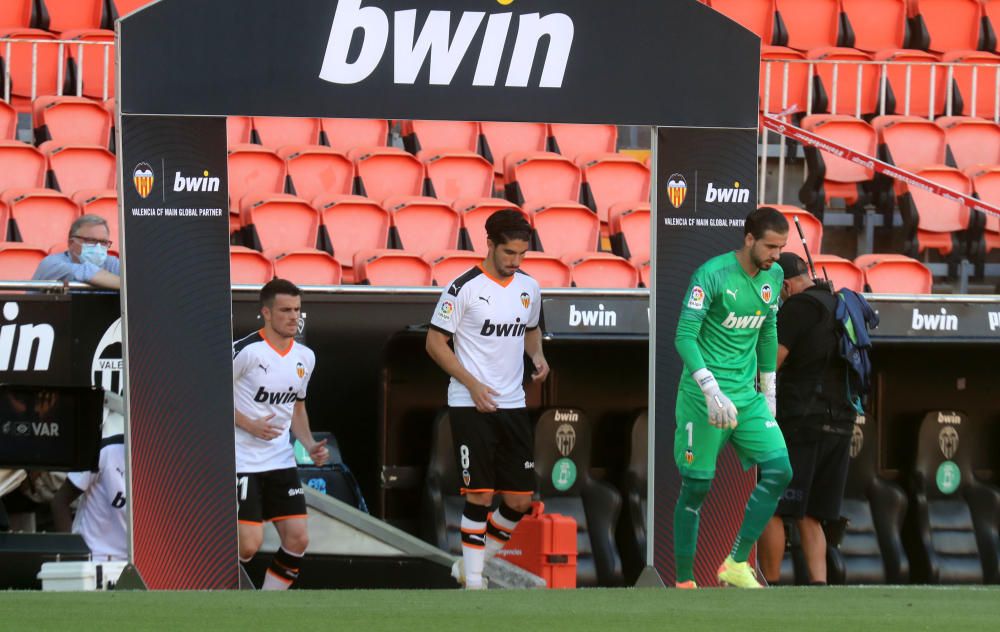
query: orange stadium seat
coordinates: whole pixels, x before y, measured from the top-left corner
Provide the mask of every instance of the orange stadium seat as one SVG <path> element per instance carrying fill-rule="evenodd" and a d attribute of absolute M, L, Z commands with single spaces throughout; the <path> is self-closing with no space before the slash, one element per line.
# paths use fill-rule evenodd
<path fill-rule="evenodd" d="M 286 252 L 275 257 L 273 261 L 275 276 L 289 280 L 298 285 L 339 285 L 342 281 L 342 272 L 341 265 L 330 255 L 323 251 L 315 249 L 299 249 Z"/>
<path fill-rule="evenodd" d="M 932 290 L 933 280 L 931 271 L 917 260 L 898 254 L 870 254 L 857 257 L 854 261 L 855 265 L 864 271 L 866 291 L 877 293 L 916 294 L 930 294 Z"/>
<path fill-rule="evenodd" d="M 1000 165 L 1000 126 L 990 121 L 968 117 L 950 117 L 946 120 L 941 117 L 934 122 L 944 130 L 948 149 L 956 167 L 970 175 L 993 165 Z"/>
<path fill-rule="evenodd" d="M 51 140 L 63 144 L 94 145 L 109 148 L 112 117 L 101 104 L 85 97 L 59 96 L 42 96 L 35 100 L 33 107 L 33 125 L 36 145 Z"/>
<path fill-rule="evenodd" d="M 808 101 L 809 83 L 809 72 L 805 54 L 785 47 L 763 46 L 761 53 L 760 78 L 759 89 L 760 109 L 769 113 L 806 111 Z"/>
<path fill-rule="evenodd" d="M 47 251 L 34 245 L 18 242 L 6 242 L 0 241 L 0 280 L 9 281 L 26 281 L 31 280 L 39 264 L 47 255 Z"/>
<path fill-rule="evenodd" d="M 904 238 L 903 253 L 914 257 L 928 249 L 936 250 L 943 256 L 947 257 L 955 251 L 962 252 L 964 245 L 959 233 L 969 228 L 971 216 L 968 209 L 962 203 L 949 200 L 919 188 L 902 186 L 903 193 L 898 202 L 904 225 Z M 972 185 L 969 177 L 957 170 L 949 167 L 932 167 L 919 170 L 919 175 L 960 193 L 971 195 Z"/>
<path fill-rule="evenodd" d="M 927 120 L 902 118 L 888 121 L 880 131 L 881 139 L 884 144 L 884 154 L 890 163 L 912 170 L 927 166 L 946 164 L 947 141 L 944 130 Z"/>
<path fill-rule="evenodd" d="M 455 150 L 476 152 L 478 147 L 479 131 L 479 123 L 468 121 L 450 121 L 408 120 L 401 123 L 401 134 L 408 150 L 417 155 L 420 151 L 434 152 L 451 151 Z"/>
<path fill-rule="evenodd" d="M 420 254 L 430 251 L 449 250 L 457 247 L 461 223 L 460 215 L 445 202 L 433 198 L 416 196 L 401 196 L 385 199 L 384 206 L 391 216 L 393 226 L 403 249 Z"/>
<path fill-rule="evenodd" d="M 576 161 L 581 154 L 612 153 L 616 152 L 618 131 L 616 125 L 601 125 L 553 123 L 548 125 L 553 151 Z"/>
<path fill-rule="evenodd" d="M 116 11 L 118 17 L 123 17 L 131 12 L 155 1 L 156 0 L 109 0 L 111 4 L 115 7 Z"/>
<path fill-rule="evenodd" d="M 795 253 L 805 259 L 806 255 L 805 250 L 807 246 L 810 255 L 816 255 L 822 253 L 823 224 L 816 216 L 809 212 L 794 206 L 786 205 L 767 205 L 780 211 L 790 224 L 787 243 L 783 251 Z M 796 217 L 798 220 L 806 241 L 805 248 L 802 243 L 802 239 L 794 225 Z"/>
<path fill-rule="evenodd" d="M 911 0 L 912 27 L 915 29 L 911 36 L 910 47 L 940 53 L 959 50 L 978 50 L 983 42 L 981 27 L 982 8 L 978 0 Z"/>
<path fill-rule="evenodd" d="M 6 0 L 0 4 L 0 25 L 5 27 L 26 28 L 31 26 L 34 0 Z"/>
<path fill-rule="evenodd" d="M 320 124 L 318 119 L 298 117 L 253 117 L 253 127 L 257 133 L 261 145 L 275 150 L 288 145 L 315 145 L 319 143 Z"/>
<path fill-rule="evenodd" d="M 259 252 L 243 246 L 230 246 L 231 284 L 248 284 L 253 285 L 264 284 L 274 278 L 274 270 L 272 262 Z"/>
<path fill-rule="evenodd" d="M 905 49 L 907 28 L 906 21 L 906 0 L 841 0 L 846 29 L 853 37 L 853 41 L 844 43 L 861 50 L 873 53 L 880 50 Z"/>
<path fill-rule="evenodd" d="M 355 173 L 353 162 L 342 153 L 325 146 L 313 145 L 298 146 L 292 145 L 278 149 L 277 154 L 286 161 L 288 180 L 287 188 L 290 193 L 306 200 L 312 200 L 321 195 L 348 195 L 352 193 Z"/>
<path fill-rule="evenodd" d="M 41 95 L 56 94 L 58 68 L 60 63 L 57 46 L 49 44 L 39 44 L 15 41 L 9 45 L 10 50 L 9 59 L 7 55 L 8 44 L 0 46 L 0 61 L 10 77 L 11 93 L 11 103 L 21 112 L 29 112 L 31 104 L 34 98 Z M 56 36 L 44 30 L 29 28 L 15 29 L 0 29 L 0 38 L 19 40 L 56 40 Z M 37 74 L 34 86 L 32 81 L 33 59 L 33 48 L 37 49 Z"/>
<path fill-rule="evenodd" d="M 1000 168 L 995 167 L 973 175 L 974 188 L 979 199 L 996 207 L 1000 208 Z M 1000 247 L 1000 217 L 991 214 L 986 216 L 984 231 L 984 255 Z"/>
<path fill-rule="evenodd" d="M 251 142 L 252 126 L 252 121 L 251 117 L 245 116 L 227 116 L 227 126 L 228 146 L 232 146 L 240 144 L 247 144 Z"/>
<path fill-rule="evenodd" d="M 0 140 L 12 140 L 16 139 L 17 127 L 17 111 L 11 106 L 5 102 L 0 101 Z"/>
<path fill-rule="evenodd" d="M 639 274 L 636 268 L 624 259 L 614 254 L 603 252 L 583 252 L 566 254 L 561 258 L 571 269 L 571 281 L 573 286 L 587 288 L 634 288 L 638 286 Z"/>
<path fill-rule="evenodd" d="M 105 0 L 40 0 L 38 4 L 46 9 L 48 20 L 47 29 L 57 33 L 75 29 L 96 29 L 100 28 L 105 19 Z"/>
<path fill-rule="evenodd" d="M 276 153 L 259 145 L 249 144 L 236 144 L 229 147 L 228 155 L 229 192 L 232 205 L 238 210 L 241 205 L 240 201 L 244 196 L 285 192 L 286 164 Z"/>
<path fill-rule="evenodd" d="M 887 50 L 877 52 L 874 57 L 876 61 L 896 62 L 886 65 L 887 97 L 886 112 L 927 118 L 932 114 L 937 115 L 946 111 L 947 97 L 945 90 L 947 74 L 943 67 L 932 67 L 925 64 L 937 62 L 937 57 L 933 54 L 917 50 Z M 909 87 L 909 100 L 907 104 L 907 67 L 910 68 Z M 930 105 L 933 97 L 933 107 Z"/>
<path fill-rule="evenodd" d="M 952 69 L 955 88 L 957 92 L 953 109 L 955 113 L 961 113 L 969 116 L 993 118 L 1000 113 L 1000 105 L 997 101 L 996 89 L 998 71 L 1000 71 L 1000 57 L 991 53 L 978 51 L 955 51 L 942 54 L 942 61 L 960 64 L 976 64 L 975 68 L 969 66 L 957 65 Z M 947 74 L 947 68 L 942 67 L 941 72 Z"/>
<path fill-rule="evenodd" d="M 68 74 L 68 83 L 83 96 L 100 100 L 104 100 L 115 95 L 116 57 L 114 46 L 114 31 L 99 29 L 80 30 L 68 31 L 62 34 L 65 46 Z M 81 44 L 77 42 L 96 42 L 105 44 Z"/>
<path fill-rule="evenodd" d="M 547 126 L 543 123 L 480 122 L 480 127 L 483 138 L 484 154 L 488 160 L 492 161 L 495 174 L 503 175 L 506 163 L 506 156 L 512 152 L 524 153 L 529 152 L 542 152 L 546 151 L 547 135 Z"/>
<path fill-rule="evenodd" d="M 340 151 L 347 152 L 357 147 L 383 147 L 387 145 L 388 137 L 388 122 L 383 119 L 348 119 L 324 118 L 320 120 L 321 126 L 321 138 L 320 142 Z"/>
<path fill-rule="evenodd" d="M 835 290 L 846 288 L 859 292 L 864 291 L 864 273 L 851 261 L 832 254 L 820 254 L 813 257 L 817 275 L 821 278 L 829 278 L 833 284 Z"/>
<path fill-rule="evenodd" d="M 71 197 L 80 208 L 83 214 L 92 214 L 103 218 L 108 223 L 110 238 L 113 242 L 119 242 L 119 221 L 117 192 L 110 189 L 103 189 L 99 190 L 80 190 Z"/>
<path fill-rule="evenodd" d="M 438 286 L 445 286 L 470 269 L 482 263 L 483 257 L 467 250 L 426 251 L 422 258 L 431 266 L 433 283 Z"/>
<path fill-rule="evenodd" d="M 58 192 L 47 189 L 8 189 L 0 198 L 8 208 L 12 226 L 16 228 L 17 234 L 22 242 L 33 244 L 46 249 L 54 245 L 65 246 L 71 223 L 80 216 L 80 209 L 70 198 Z"/>
<path fill-rule="evenodd" d="M 541 287 L 549 288 L 566 287 L 571 287 L 571 272 L 568 266 L 557 256 L 533 251 L 528 251 L 519 269 L 535 279 Z"/>
<path fill-rule="evenodd" d="M 597 216 L 585 206 L 571 202 L 559 202 L 545 205 L 531 209 L 529 215 L 538 240 L 539 249 L 545 253 L 561 257 L 566 254 L 597 250 L 600 233 L 600 222 Z"/>
<path fill-rule="evenodd" d="M 880 84 L 881 76 L 879 67 L 863 62 L 872 62 L 871 54 L 849 48 L 824 48 L 810 51 L 807 56 L 809 60 L 842 62 L 835 64 L 816 63 L 815 67 L 816 79 L 813 112 L 826 112 L 859 116 L 879 112 Z"/>
<path fill-rule="evenodd" d="M 570 201 L 575 202 L 579 201 L 582 176 L 580 168 L 567 158 L 551 152 L 517 153 L 507 153 L 505 173 L 507 199 L 524 206 L 555 201 Z"/>
<path fill-rule="evenodd" d="M 432 284 L 432 273 L 430 265 L 416 254 L 400 250 L 381 249 L 361 251 L 354 255 L 355 283 L 379 286 L 428 286 Z"/>
<path fill-rule="evenodd" d="M 360 193 L 370 198 L 380 201 L 393 196 L 418 196 L 423 192 L 424 174 L 423 165 L 417 158 L 401 149 L 393 147 L 359 147 L 350 151 L 348 155 L 354 162 L 360 187 Z"/>
<path fill-rule="evenodd" d="M 840 0 L 776 0 L 775 7 L 779 22 L 787 32 L 787 41 L 785 45 L 791 48 L 804 51 L 827 47 L 838 47 L 840 39 Z"/>
<path fill-rule="evenodd" d="M 603 225 L 607 225 L 609 218 L 609 210 L 614 204 L 624 202 L 635 203 L 649 200 L 650 192 L 650 174 L 648 169 L 636 159 L 625 154 L 613 153 L 600 153 L 594 154 L 582 153 L 577 155 L 575 161 L 581 171 L 583 178 L 583 199 L 585 204 L 596 212 Z"/>
<path fill-rule="evenodd" d="M 499 210 L 510 209 L 521 210 L 518 206 L 502 198 L 485 198 L 456 200 L 452 205 L 455 210 L 459 212 L 462 219 L 463 233 L 473 251 L 480 255 L 484 255 L 487 251 L 487 241 L 485 224 L 490 215 Z"/>
<path fill-rule="evenodd" d="M 488 161 L 476 153 L 458 150 L 442 151 L 425 151 L 418 154 L 418 158 L 424 164 L 429 186 L 429 193 L 440 200 L 450 203 L 457 199 L 468 198 L 489 197 L 493 192 L 494 179 L 492 167 Z"/>
<path fill-rule="evenodd" d="M 609 224 L 612 248 L 615 254 L 627 259 L 633 263 L 648 261 L 650 257 L 651 239 L 650 215 L 651 207 L 648 201 L 619 202 L 611 206 L 609 212 Z"/>
<path fill-rule="evenodd" d="M 272 258 L 280 254 L 294 250 L 316 248 L 319 243 L 319 232 L 320 216 L 317 210 L 303 199 L 285 194 L 269 194 L 260 197 L 248 196 L 243 199 L 241 206 L 241 221 L 245 230 L 248 244 Z"/>
<path fill-rule="evenodd" d="M 982 4 L 985 18 L 985 23 L 988 23 L 994 37 L 993 41 L 989 42 L 993 47 L 987 47 L 994 51 L 998 48 L 996 38 L 997 33 L 1000 33 L 1000 0 L 983 0 Z"/>
<path fill-rule="evenodd" d="M 808 168 L 808 177 L 800 189 L 799 198 L 808 210 L 820 217 L 832 198 L 844 199 L 847 206 L 856 207 L 865 203 L 868 198 L 862 184 L 873 180 L 874 170 L 815 148 L 807 147 L 805 152 Z M 812 115 L 804 118 L 801 124 L 803 128 L 833 142 L 843 145 L 868 156 L 875 156 L 877 149 L 877 136 L 873 127 L 859 119 L 845 115 Z"/>
<path fill-rule="evenodd" d="M 316 198 L 313 203 L 321 215 L 324 237 L 328 249 L 341 265 L 345 284 L 354 282 L 353 262 L 355 253 L 360 250 L 370 250 L 383 249 L 387 247 L 391 222 L 390 213 L 374 201 L 360 196 L 342 195 L 324 195 Z"/>
<path fill-rule="evenodd" d="M 69 195 L 84 189 L 116 189 L 117 180 L 116 161 L 114 155 L 103 146 L 62 144 L 56 141 L 48 141 L 38 148 L 47 156 L 50 184 L 54 189 Z"/>
<path fill-rule="evenodd" d="M 0 192 L 9 188 L 37 188 L 45 186 L 46 170 L 46 158 L 39 150 L 32 146 L 15 140 L 0 141 Z"/>
<path fill-rule="evenodd" d="M 774 38 L 775 16 L 775 0 L 711 0 L 707 3 L 715 10 L 720 12 L 757 34 L 761 39 L 762 47 L 777 43 Z"/>

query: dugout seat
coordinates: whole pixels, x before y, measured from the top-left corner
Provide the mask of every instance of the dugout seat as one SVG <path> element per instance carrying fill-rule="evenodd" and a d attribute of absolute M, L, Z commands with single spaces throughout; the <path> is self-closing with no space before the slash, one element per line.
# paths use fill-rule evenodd
<path fill-rule="evenodd" d="M 571 282 L 573 286 L 585 288 L 638 288 L 639 276 L 638 271 L 626 260 L 616 255 L 605 252 L 581 252 L 565 254 L 562 258 L 571 270 Z"/>
<path fill-rule="evenodd" d="M 342 272 L 340 264 L 329 254 L 321 250 L 311 249 L 299 249 L 287 251 L 274 257 L 273 261 L 275 276 L 289 280 L 298 285 L 340 285 L 342 280 Z"/>
<path fill-rule="evenodd" d="M 69 195 L 81 190 L 90 189 L 117 189 L 117 173 L 115 156 L 103 146 L 63 144 L 56 141 L 48 141 L 38 148 L 47 158 L 49 183 L 51 188 Z"/>
<path fill-rule="evenodd" d="M 39 145 L 48 141 L 55 141 L 60 144 L 89 145 L 106 147 L 110 148 L 110 135 L 112 123 L 112 115 L 99 103 L 86 97 L 52 96 L 43 96 L 35 100 L 32 113 L 35 144 Z"/>
<path fill-rule="evenodd" d="M 776 113 L 788 110 L 792 113 L 804 112 L 808 104 L 810 87 L 808 66 L 805 62 L 807 56 L 802 52 L 783 47 L 771 46 L 762 46 L 760 61 L 759 93 L 760 110 L 770 113 Z"/>
<path fill-rule="evenodd" d="M 448 152 L 452 151 L 477 152 L 480 132 L 478 123 L 470 121 L 443 121 L 421 120 L 406 120 L 401 123 L 401 133 L 406 149 L 416 155 L 422 151 L 429 152 Z"/>
<path fill-rule="evenodd" d="M 382 249 L 387 247 L 391 220 L 389 213 L 381 206 L 372 200 L 360 196 L 340 195 L 327 195 L 317 197 L 313 203 L 321 215 L 324 248 L 340 263 L 343 273 L 343 283 L 354 283 L 354 256 L 357 251 Z"/>
<path fill-rule="evenodd" d="M 946 88 L 947 73 L 939 67 L 932 71 L 932 64 L 939 60 L 936 55 L 918 50 L 881 50 L 874 55 L 874 61 L 892 62 L 885 65 L 886 85 L 886 113 L 929 118 L 932 113 L 936 116 L 945 112 L 947 103 Z M 910 88 L 907 101 L 907 82 Z M 909 81 L 907 77 L 907 68 L 909 68 Z M 933 95 L 933 105 L 930 103 Z"/>
<path fill-rule="evenodd" d="M 247 196 L 243 199 L 241 207 L 241 222 L 244 232 L 244 243 L 264 253 L 272 258 L 276 255 L 295 250 L 316 248 L 319 243 L 319 232 L 320 216 L 316 209 L 300 198 L 285 194 L 271 194 L 260 196 Z"/>
<path fill-rule="evenodd" d="M 303 117 L 253 117 L 253 127 L 256 132 L 261 145 L 275 150 L 290 145 L 300 146 L 307 145 L 315 145 L 319 143 L 320 119 Z"/>
<path fill-rule="evenodd" d="M 283 193 L 285 189 L 286 169 L 285 161 L 272 151 L 256 144 L 236 144 L 230 146 L 228 152 L 229 191 L 231 202 L 239 208 L 243 197 Z"/>
<path fill-rule="evenodd" d="M 0 196 L 0 200 L 8 209 L 13 235 L 8 231 L 8 240 L 15 236 L 21 241 L 47 249 L 55 245 L 65 246 L 71 225 L 80 215 L 80 208 L 67 196 L 49 189 L 9 189 Z"/>
<path fill-rule="evenodd" d="M 235 145 L 247 144 L 251 142 L 252 138 L 252 128 L 253 130 L 252 118 L 248 116 L 227 116 L 227 146 L 231 147 Z"/>
<path fill-rule="evenodd" d="M 16 110 L 6 102 L 0 101 L 0 140 L 12 140 L 16 139 L 17 129 L 17 119 L 18 115 Z"/>
<path fill-rule="evenodd" d="M 577 157 L 583 154 L 603 154 L 614 153 L 617 148 L 617 125 L 601 125 L 558 123 L 549 123 L 548 128 L 549 142 L 553 151 L 570 159 L 579 164 Z"/>
<path fill-rule="evenodd" d="M 804 147 L 809 174 L 799 191 L 799 199 L 808 210 L 821 220 L 825 209 L 833 198 L 843 199 L 848 209 L 859 213 L 869 200 L 868 185 L 875 178 L 873 169 L 830 154 L 813 147 Z M 872 157 L 877 153 L 877 136 L 875 130 L 862 120 L 846 115 L 814 115 L 803 118 L 802 127 L 826 139 Z"/>
<path fill-rule="evenodd" d="M 942 62 L 959 64 L 952 67 L 954 100 L 953 112 L 975 117 L 984 117 L 992 119 L 1000 113 L 1000 105 L 997 101 L 995 90 L 997 83 L 997 75 L 1000 70 L 1000 57 L 992 53 L 979 51 L 951 51 L 942 54 Z M 976 64 L 975 69 L 967 65 L 961 64 Z M 941 72 L 947 73 L 947 66 Z"/>
<path fill-rule="evenodd" d="M 116 66 L 117 62 L 114 44 L 114 32 L 106 29 L 83 29 L 63 32 L 61 38 L 64 42 L 65 56 L 67 71 L 67 83 L 72 93 L 102 101 L 115 96 L 115 81 L 117 70 Z M 81 44 L 81 42 L 99 43 L 103 44 Z"/>
<path fill-rule="evenodd" d="M 39 150 L 32 146 L 16 140 L 0 140 L 0 192 L 12 188 L 40 188 L 45 186 L 46 174 L 46 158 Z"/>
<path fill-rule="evenodd" d="M 821 278 L 828 276 L 833 283 L 835 291 L 847 287 L 857 292 L 862 292 L 864 287 L 864 273 L 851 261 L 832 254 L 818 254 L 812 256 L 817 275 Z"/>
<path fill-rule="evenodd" d="M 239 284 L 262 285 L 274 278 L 274 271 L 272 261 L 259 252 L 243 246 L 230 246 L 231 284 Z"/>
<path fill-rule="evenodd" d="M 75 29 L 97 29 L 110 23 L 106 10 L 105 0 L 39 0 L 38 5 L 40 16 L 40 26 L 50 31 L 58 33 Z"/>
<path fill-rule="evenodd" d="M 815 63 L 814 68 L 815 76 L 813 84 L 813 112 L 827 112 L 833 114 L 845 114 L 858 117 L 874 113 L 880 110 L 880 89 L 881 73 L 880 68 L 870 63 L 873 57 L 868 53 L 850 48 L 822 48 L 808 51 L 807 59 L 817 62 L 840 62 L 835 64 L 825 63 Z"/>
<path fill-rule="evenodd" d="M 765 205 L 780 211 L 788 222 L 790 227 L 787 244 L 783 250 L 797 254 L 806 260 L 806 246 L 810 255 L 814 256 L 822 253 L 823 224 L 815 215 L 803 209 L 789 205 Z M 805 248 L 802 243 L 802 239 L 794 225 L 797 218 L 806 242 Z"/>
<path fill-rule="evenodd" d="M 423 539 L 443 550 L 457 556 L 462 555 L 461 538 L 461 522 L 465 499 L 459 492 L 462 483 L 457 462 L 455 456 L 449 415 L 447 409 L 443 409 L 437 415 L 432 424 L 432 439 L 420 511 L 420 532 Z"/>
<path fill-rule="evenodd" d="M 609 223 L 610 241 L 613 252 L 633 263 L 649 261 L 651 245 L 650 220 L 651 207 L 648 201 L 632 201 L 613 204 L 609 209 Z"/>
<path fill-rule="evenodd" d="M 514 152 L 520 153 L 545 152 L 547 145 L 547 126 L 543 123 L 491 122 L 480 122 L 482 153 L 486 159 L 492 162 L 494 168 L 494 172 L 499 184 L 503 185 L 507 154 Z"/>
<path fill-rule="evenodd" d="M 617 545 L 621 555 L 625 584 L 629 586 L 634 585 L 639 574 L 645 566 L 647 541 L 646 524 L 648 505 L 647 493 L 648 485 L 648 411 L 643 410 L 633 422 L 629 434 L 629 454 L 622 482 L 622 493 L 624 505 L 617 531 Z"/>
<path fill-rule="evenodd" d="M 119 224 L 117 192 L 110 189 L 100 189 L 96 190 L 82 190 L 75 193 L 72 197 L 73 201 L 80 207 L 82 214 L 94 214 L 104 219 L 108 224 L 110 239 L 114 242 L 119 242 Z"/>
<path fill-rule="evenodd" d="M 910 47 L 938 53 L 960 50 L 977 50 L 983 48 L 985 42 L 982 30 L 982 8 L 978 0 L 911 0 L 911 34 Z"/>
<path fill-rule="evenodd" d="M 559 258 L 555 256 L 532 251 L 528 251 L 519 269 L 526 273 L 536 280 L 542 288 L 571 287 L 571 273 L 569 267 Z"/>
<path fill-rule="evenodd" d="M 461 223 L 460 216 L 452 207 L 440 200 L 427 197 L 409 196 L 387 198 L 383 205 L 392 218 L 392 227 L 390 231 L 390 242 L 395 241 L 399 247 L 415 253 L 452 249 L 457 248 Z"/>
<path fill-rule="evenodd" d="M 973 176 L 973 182 L 977 197 L 982 200 L 995 206 L 1000 206 L 1000 168 L 996 167 L 978 173 Z M 1000 248 L 1000 218 L 994 215 L 985 215 L 983 238 L 981 244 L 982 255 L 986 255 L 993 250 Z"/>
<path fill-rule="evenodd" d="M 428 194 L 449 204 L 456 199 L 490 197 L 493 192 L 494 180 L 492 167 L 488 161 L 476 153 L 463 150 L 446 150 L 430 151 L 426 150 L 418 154 L 418 158 L 423 164 L 426 171 Z"/>
<path fill-rule="evenodd" d="M 433 284 L 437 286 L 445 286 L 462 274 L 483 262 L 483 257 L 467 250 L 426 251 L 421 257 L 431 266 Z"/>
<path fill-rule="evenodd" d="M 26 281 L 31 280 L 39 264 L 47 255 L 46 250 L 27 243 L 0 241 L 0 280 L 9 281 Z M 4 212 L 0 210 L 0 217 Z"/>
<path fill-rule="evenodd" d="M 783 44 L 793 49 L 805 51 L 821 48 L 836 47 L 840 45 L 840 0 L 776 0 L 775 5 L 776 19 L 779 26 L 787 35 Z"/>
<path fill-rule="evenodd" d="M 355 255 L 353 268 L 356 284 L 382 286 L 430 286 L 432 282 L 431 266 L 414 253 L 391 249 L 358 251 Z"/>
<path fill-rule="evenodd" d="M 358 119 L 324 118 L 320 120 L 320 143 L 329 146 L 333 149 L 347 153 L 352 149 L 358 147 L 386 147 L 388 139 L 388 121 L 381 119 Z"/>
<path fill-rule="evenodd" d="M 291 145 L 283 147 L 277 151 L 277 155 L 286 161 L 287 178 L 286 187 L 289 193 L 307 200 L 312 200 L 321 195 L 350 195 L 353 190 L 355 172 L 353 162 L 342 153 L 325 146 L 313 145 Z"/>
<path fill-rule="evenodd" d="M 612 205 L 622 202 L 637 203 L 648 201 L 650 197 L 650 172 L 639 160 L 625 154 L 613 153 L 578 153 L 574 159 L 582 174 L 582 202 L 596 213 L 605 228 L 609 227 L 609 211 Z"/>
<path fill-rule="evenodd" d="M 971 117 L 948 117 L 944 119 L 938 119 L 934 122 L 944 130 L 949 155 L 948 162 L 969 175 L 973 174 L 995 165 L 1000 165 L 1000 126 L 993 122 Z"/>
<path fill-rule="evenodd" d="M 567 158 L 550 152 L 521 153 L 516 152 L 507 154 L 505 161 L 505 197 L 511 201 L 524 207 L 555 201 L 579 201 L 582 176 L 580 168 Z"/>
<path fill-rule="evenodd" d="M 976 480 L 972 468 L 972 446 L 984 440 L 980 430 L 962 411 L 929 411 L 920 423 L 913 471 L 910 476 L 910 497 L 913 509 L 908 523 L 915 577 L 919 581 L 934 584 L 980 583 L 998 580 L 997 519 L 1000 514 L 1000 491 Z"/>
<path fill-rule="evenodd" d="M 928 294 L 932 292 L 933 279 L 931 271 L 920 262 L 904 255 L 894 254 L 869 254 L 856 257 L 853 263 L 864 272 L 865 292 L 905 294 Z"/>
<path fill-rule="evenodd" d="M 615 542 L 618 519 L 622 504 L 621 496 L 612 486 L 592 478 L 590 471 L 592 432 L 590 421 L 582 410 L 562 408 L 545 410 L 540 415 L 535 428 L 535 470 L 538 477 L 538 492 L 547 512 L 570 516 L 577 521 L 577 586 L 621 586 L 624 580 L 621 563 Z"/>
<path fill-rule="evenodd" d="M 561 256 L 565 254 L 589 251 L 597 251 L 600 234 L 600 222 L 596 214 L 583 205 L 572 202 L 556 202 L 529 209 L 529 214 L 536 238 L 536 249 L 552 255 Z"/>
<path fill-rule="evenodd" d="M 496 211 L 507 209 L 517 210 L 523 212 L 516 204 L 503 199 L 486 197 L 482 198 L 458 199 L 451 205 L 460 215 L 462 219 L 462 229 L 461 242 L 479 255 L 484 255 L 487 251 L 487 239 L 485 227 L 486 220 Z M 523 215 L 528 219 L 527 213 Z"/>
<path fill-rule="evenodd" d="M 357 147 L 347 154 L 355 164 L 357 182 L 355 188 L 359 193 L 375 200 L 381 201 L 393 196 L 418 196 L 422 194 L 424 181 L 424 167 L 417 158 L 401 149 L 393 147 Z"/>
<path fill-rule="evenodd" d="M 37 18 L 33 24 L 34 0 L 7 0 L 0 4 L 0 24 L 6 27 L 27 28 L 37 24 Z"/>
<path fill-rule="evenodd" d="M 845 37 L 843 45 L 852 46 L 860 50 L 872 53 L 883 50 L 907 48 L 908 30 L 906 10 L 906 0 L 841 0 L 843 27 Z"/>
<path fill-rule="evenodd" d="M 10 103 L 20 112 L 30 112 L 31 103 L 37 96 L 56 94 L 60 60 L 57 46 L 53 44 L 35 44 L 18 40 L 34 40 L 53 41 L 57 39 L 55 35 L 46 31 L 34 28 L 0 28 L 0 38 L 15 40 L 10 43 L 8 57 L 8 43 L 0 47 L 0 63 L 9 76 L 10 86 Z M 33 66 L 37 70 L 34 84 L 32 80 Z M 37 58 L 33 64 L 33 48 L 37 50 Z"/>

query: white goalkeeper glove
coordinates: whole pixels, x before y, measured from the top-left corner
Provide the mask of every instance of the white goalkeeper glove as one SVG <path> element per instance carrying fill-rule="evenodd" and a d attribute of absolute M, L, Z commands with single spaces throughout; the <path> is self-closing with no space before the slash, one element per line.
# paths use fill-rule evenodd
<path fill-rule="evenodd" d="M 712 425 L 723 430 L 737 428 L 737 409 L 731 401 L 721 390 L 713 374 L 707 369 L 701 369 L 691 374 L 705 395 L 708 412 L 708 422 Z"/>
<path fill-rule="evenodd" d="M 776 372 L 759 372 L 760 388 L 765 397 L 767 406 L 773 418 L 776 414 Z"/>

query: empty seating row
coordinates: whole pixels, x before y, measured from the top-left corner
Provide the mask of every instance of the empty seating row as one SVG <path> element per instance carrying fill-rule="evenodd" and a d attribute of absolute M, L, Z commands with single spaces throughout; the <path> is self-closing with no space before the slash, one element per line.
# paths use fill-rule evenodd
<path fill-rule="evenodd" d="M 88 145 L 62 144 L 56 141 L 47 141 L 37 148 L 21 142 L 12 140 L 0 140 L 0 190 L 48 187 L 71 196 L 80 190 L 111 189 L 116 188 L 116 158 L 104 146 Z"/>

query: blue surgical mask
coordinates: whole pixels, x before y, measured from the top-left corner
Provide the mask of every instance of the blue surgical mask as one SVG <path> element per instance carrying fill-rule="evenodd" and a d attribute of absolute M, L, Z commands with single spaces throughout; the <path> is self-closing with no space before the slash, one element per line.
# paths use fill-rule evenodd
<path fill-rule="evenodd" d="M 82 263 L 89 263 L 101 268 L 106 259 L 108 251 L 106 247 L 100 244 L 82 244 L 81 251 L 79 257 Z"/>

